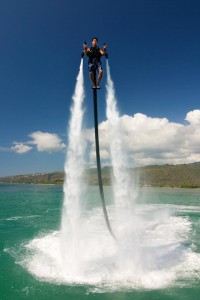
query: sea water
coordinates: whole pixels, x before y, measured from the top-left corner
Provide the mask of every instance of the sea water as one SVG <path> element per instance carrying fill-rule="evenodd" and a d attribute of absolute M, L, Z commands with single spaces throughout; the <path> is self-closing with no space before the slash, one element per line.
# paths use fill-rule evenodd
<path fill-rule="evenodd" d="M 60 224 L 63 196 L 62 186 L 1 184 L 0 186 L 0 299 L 57 299 L 103 299 L 199 299 L 200 287 L 200 207 L 199 203 L 200 195 L 200 189 L 139 188 L 138 192 L 135 219 L 139 218 L 143 220 L 143 227 L 139 231 L 144 233 L 140 241 L 140 248 L 143 258 L 142 263 L 136 268 L 131 246 L 124 249 L 126 256 L 121 262 L 120 269 L 116 264 L 117 258 L 116 247 L 107 231 L 99 201 L 98 187 L 91 186 L 86 194 L 84 216 L 81 226 L 83 231 L 88 231 L 79 252 L 86 264 L 84 268 L 85 272 L 78 277 L 68 276 L 62 272 L 59 264 L 60 260 L 59 242 L 60 238 Z M 105 195 L 112 223 L 114 214 L 111 187 L 105 187 Z"/>

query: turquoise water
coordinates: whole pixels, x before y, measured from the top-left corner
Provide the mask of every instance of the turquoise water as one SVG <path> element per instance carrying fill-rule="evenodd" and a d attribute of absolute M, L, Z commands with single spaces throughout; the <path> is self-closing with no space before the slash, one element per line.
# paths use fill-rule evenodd
<path fill-rule="evenodd" d="M 62 186 L 34 185 L 18 185 L 0 184 L 0 299 L 57 299 L 110 299 L 122 300 L 129 299 L 199 299 L 200 291 L 200 206 L 200 189 L 174 189 L 142 188 L 138 190 L 137 202 L 139 203 L 137 214 L 144 219 L 143 225 L 149 225 L 145 230 L 146 236 L 143 242 L 150 243 L 157 241 L 160 253 L 166 248 L 165 236 L 179 246 L 170 251 L 170 256 L 164 255 L 153 256 L 158 260 L 154 270 L 152 269 L 149 276 L 156 270 L 158 278 L 152 276 L 153 284 L 145 279 L 141 278 L 141 284 L 136 285 L 131 282 L 123 283 L 121 278 L 127 278 L 122 276 L 116 285 L 115 279 L 112 283 L 104 281 L 92 283 L 90 281 L 83 283 L 61 281 L 55 265 L 55 257 L 60 255 L 57 246 L 58 242 L 63 195 Z M 100 215 L 98 187 L 90 187 L 83 205 L 88 220 Z M 110 209 L 112 195 L 110 187 L 105 187 L 105 195 Z M 105 227 L 105 240 L 109 238 Z M 44 259 L 50 254 L 50 262 Z M 177 257 L 183 257 L 179 263 Z M 174 228 L 173 236 L 170 235 Z M 167 268 L 169 263 L 171 268 Z M 160 262 L 161 258 L 165 261 Z"/>

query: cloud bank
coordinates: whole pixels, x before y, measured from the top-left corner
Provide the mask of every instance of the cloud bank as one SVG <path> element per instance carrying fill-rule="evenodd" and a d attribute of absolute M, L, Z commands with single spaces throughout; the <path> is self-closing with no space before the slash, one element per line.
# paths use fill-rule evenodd
<path fill-rule="evenodd" d="M 138 166 L 153 164 L 173 164 L 190 163 L 200 161 L 200 110 L 194 110 L 187 113 L 185 120 L 189 123 L 185 125 L 172 122 L 165 118 L 153 118 L 140 113 L 138 113 L 132 116 L 126 115 L 121 116 L 120 118 L 122 142 L 123 147 L 126 152 L 128 157 L 129 165 Z M 109 145 L 110 141 L 109 132 L 109 125 L 107 120 L 99 125 L 100 145 L 102 156 L 104 159 L 109 158 Z M 90 144 L 90 162 L 92 166 L 94 163 L 95 157 L 94 153 L 95 149 L 93 129 L 88 129 L 85 134 L 86 138 Z"/>
<path fill-rule="evenodd" d="M 124 115 L 120 117 L 120 127 L 122 139 L 122 144 L 128 158 L 128 166 L 142 166 L 152 164 L 174 164 L 191 163 L 200 161 L 200 110 L 196 109 L 187 113 L 185 120 L 185 124 L 171 122 L 166 118 L 154 118 L 141 113 L 137 113 L 132 116 L 128 115 Z M 63 151 L 66 147 L 61 138 L 55 133 L 37 131 L 30 134 L 29 135 L 30 140 L 26 142 L 14 142 L 12 148 L 0 147 L 0 151 L 12 151 L 18 154 L 25 154 L 36 148 L 38 152 L 45 152 L 52 153 L 54 152 Z M 102 164 L 110 164 L 110 157 L 109 148 L 110 144 L 109 127 L 108 121 L 105 121 L 99 124 L 99 133 L 101 154 Z M 95 143 L 94 134 L 94 128 L 84 130 L 85 138 L 88 143 L 88 149 L 87 154 L 90 165 L 95 167 L 96 163 Z"/>

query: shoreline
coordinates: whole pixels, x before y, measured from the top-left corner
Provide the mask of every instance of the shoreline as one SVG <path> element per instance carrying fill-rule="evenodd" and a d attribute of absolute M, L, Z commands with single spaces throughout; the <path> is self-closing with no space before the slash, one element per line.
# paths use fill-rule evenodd
<path fill-rule="evenodd" d="M 159 188 L 164 189 L 162 188 L 169 189 L 196 189 L 194 190 L 200 189 L 200 186 L 166 186 L 147 185 L 146 185 L 137 185 L 137 187 L 142 188 Z M 0 181 L 0 186 L 1 184 L 12 185 L 31 185 L 54 186 L 63 186 L 63 183 L 39 183 L 17 182 L 8 182 Z M 112 187 L 112 185 L 110 184 L 105 184 L 102 186 L 107 187 Z M 89 186 L 94 186 L 98 187 L 98 184 L 86 184 Z"/>

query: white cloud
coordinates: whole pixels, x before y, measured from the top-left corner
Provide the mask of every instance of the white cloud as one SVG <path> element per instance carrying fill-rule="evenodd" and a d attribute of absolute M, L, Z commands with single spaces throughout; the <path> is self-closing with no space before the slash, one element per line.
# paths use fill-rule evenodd
<path fill-rule="evenodd" d="M 198 109 L 191 111 L 187 113 L 185 121 L 186 120 L 191 124 L 195 124 L 193 125 L 200 124 L 200 110 Z"/>
<path fill-rule="evenodd" d="M 54 133 L 50 133 L 38 131 L 34 132 L 29 135 L 29 137 L 33 138 L 29 141 L 23 142 L 13 142 L 13 146 L 9 147 L 1 147 L 0 145 L 0 151 L 3 152 L 1 151 L 10 152 L 8 151 L 14 152 L 18 154 L 24 154 L 32 150 L 34 148 L 30 145 L 36 145 L 38 151 L 41 152 L 45 152 L 43 151 L 49 152 L 49 153 L 63 150 L 66 146 L 58 135 Z"/>
<path fill-rule="evenodd" d="M 120 117 L 120 127 L 122 139 L 122 144 L 125 151 L 127 153 L 130 164 L 137 165 L 160 164 L 169 164 L 190 163 L 200 161 L 200 110 L 195 110 L 187 113 L 186 120 L 190 123 L 186 125 L 172 122 L 165 118 L 152 118 L 140 113 L 138 113 L 133 116 L 124 115 Z M 101 152 L 105 151 L 106 155 L 105 159 L 109 158 L 109 149 L 110 141 L 108 121 L 100 123 L 99 127 L 100 145 Z M 91 146 L 90 160 L 95 160 L 95 153 L 94 134 L 93 129 L 87 130 L 85 135 Z M 102 154 L 102 159 L 104 158 Z"/>
<path fill-rule="evenodd" d="M 12 151 L 18 154 L 24 154 L 28 152 L 33 148 L 29 146 L 22 143 L 20 143 L 14 142 L 15 146 L 13 146 L 11 147 L 11 151 Z"/>
<path fill-rule="evenodd" d="M 60 151 L 66 147 L 66 146 L 62 141 L 58 135 L 54 133 L 51 133 L 38 131 L 36 132 L 34 132 L 29 135 L 32 139 L 32 140 L 27 143 L 36 145 L 38 151 L 41 152 L 47 151 L 48 152 L 55 152 Z"/>

